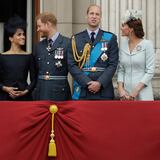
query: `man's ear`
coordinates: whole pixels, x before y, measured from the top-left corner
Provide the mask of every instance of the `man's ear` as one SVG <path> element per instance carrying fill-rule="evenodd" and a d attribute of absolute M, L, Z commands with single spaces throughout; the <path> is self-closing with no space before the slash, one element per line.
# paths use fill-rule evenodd
<path fill-rule="evenodd" d="M 48 26 L 52 26 L 52 23 L 48 21 L 47 24 Z"/>

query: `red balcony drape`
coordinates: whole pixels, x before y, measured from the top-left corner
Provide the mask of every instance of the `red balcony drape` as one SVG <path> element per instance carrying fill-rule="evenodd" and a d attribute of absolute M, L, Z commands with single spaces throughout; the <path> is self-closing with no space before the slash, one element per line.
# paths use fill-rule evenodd
<path fill-rule="evenodd" d="M 76 101 L 60 102 L 39 101 L 35 102 L 0 102 L 0 160 L 160 160 L 160 101 L 137 101 L 133 102 L 127 101 L 128 102 L 116 101 Z M 51 114 L 48 107 L 52 104 L 56 104 L 58 107 L 58 111 L 55 115 L 55 138 L 57 149 L 57 158 L 48 158 L 48 146 L 50 138 L 51 124 Z"/>

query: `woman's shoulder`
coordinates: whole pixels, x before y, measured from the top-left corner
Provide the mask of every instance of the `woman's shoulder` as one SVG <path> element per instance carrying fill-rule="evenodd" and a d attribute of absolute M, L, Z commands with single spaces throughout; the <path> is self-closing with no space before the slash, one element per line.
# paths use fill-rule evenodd
<path fill-rule="evenodd" d="M 121 44 L 122 46 L 128 44 L 128 38 L 126 37 L 122 37 L 120 38 Z"/>
<path fill-rule="evenodd" d="M 147 39 L 143 39 L 142 42 L 145 44 L 152 44 L 153 42 L 152 41 Z"/>
<path fill-rule="evenodd" d="M 152 41 L 147 39 L 143 39 L 142 44 L 142 46 L 145 48 L 147 48 L 150 47 L 148 48 L 152 47 L 153 49 L 153 42 Z"/>
<path fill-rule="evenodd" d="M 120 49 L 123 50 L 127 50 L 128 46 L 128 38 L 124 37 L 121 37 L 120 42 Z"/>
<path fill-rule="evenodd" d="M 8 51 L 0 53 L 0 55 L 4 55 L 8 54 Z"/>
<path fill-rule="evenodd" d="M 31 55 L 33 53 L 24 51 L 23 54 L 27 55 Z"/>

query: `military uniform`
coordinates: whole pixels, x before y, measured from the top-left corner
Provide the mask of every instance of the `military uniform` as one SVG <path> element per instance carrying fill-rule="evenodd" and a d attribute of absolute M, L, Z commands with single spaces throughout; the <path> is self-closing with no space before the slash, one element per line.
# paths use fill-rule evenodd
<path fill-rule="evenodd" d="M 118 49 L 117 38 L 114 34 L 110 32 L 106 32 L 100 29 L 99 29 L 98 33 L 94 42 L 92 43 L 88 34 L 87 30 L 86 30 L 75 35 L 74 38 L 75 38 L 76 50 L 79 55 L 80 58 L 83 53 L 84 53 L 84 49 L 86 44 L 90 44 L 91 50 L 90 48 L 90 53 L 89 58 L 85 63 L 84 65 L 80 66 L 78 60 L 76 60 L 75 55 L 73 49 L 73 43 L 69 45 L 68 58 L 69 70 L 75 81 L 74 84 L 74 92 L 72 98 L 75 99 L 93 99 L 97 100 L 104 99 L 113 99 L 114 97 L 114 91 L 112 81 L 112 77 L 113 77 L 117 67 L 118 61 Z M 94 94 L 94 93 L 89 92 L 87 84 L 90 81 L 99 81 L 101 85 L 101 87 L 100 91 Z"/>
<path fill-rule="evenodd" d="M 49 45 L 47 39 L 45 39 L 41 41 L 36 45 L 34 54 L 35 56 L 36 63 L 37 69 L 37 83 L 36 88 L 34 94 L 35 100 L 51 100 L 60 101 L 72 99 L 71 98 L 70 88 L 67 77 L 68 73 L 67 58 L 67 50 L 69 42 L 69 38 L 67 38 L 59 34 L 52 46 Z"/>

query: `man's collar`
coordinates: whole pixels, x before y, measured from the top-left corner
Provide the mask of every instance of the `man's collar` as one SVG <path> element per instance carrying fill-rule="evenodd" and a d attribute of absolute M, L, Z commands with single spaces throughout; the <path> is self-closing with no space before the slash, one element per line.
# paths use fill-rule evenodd
<path fill-rule="evenodd" d="M 91 33 L 91 32 L 95 32 L 95 36 L 97 36 L 98 33 L 100 28 L 95 29 L 97 30 L 92 31 L 87 28 L 88 35 L 92 34 Z"/>
<path fill-rule="evenodd" d="M 52 39 L 53 42 L 56 40 L 60 33 L 58 32 L 57 32 L 49 39 Z"/>

